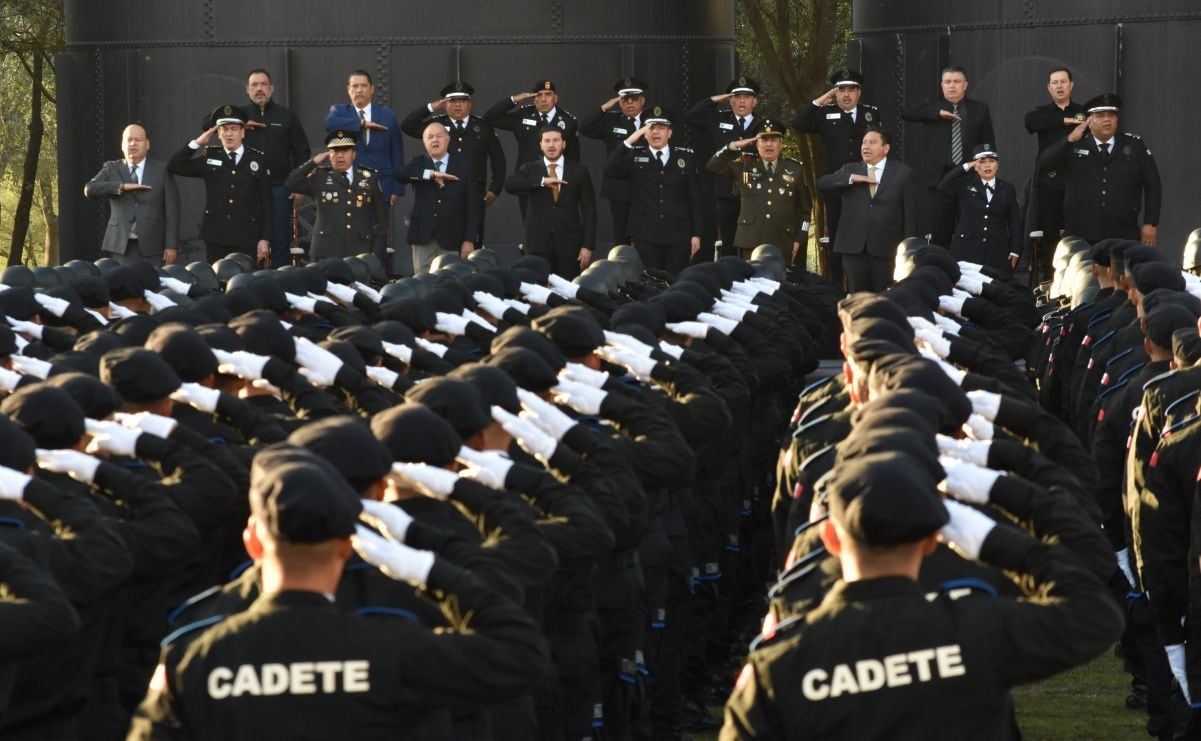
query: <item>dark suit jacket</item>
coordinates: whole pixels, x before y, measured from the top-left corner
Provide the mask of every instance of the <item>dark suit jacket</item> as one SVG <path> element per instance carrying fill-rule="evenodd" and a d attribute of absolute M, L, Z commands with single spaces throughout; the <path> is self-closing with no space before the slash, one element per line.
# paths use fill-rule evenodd
<path fill-rule="evenodd" d="M 823 164 L 825 172 L 833 172 L 848 163 L 861 160 L 860 146 L 864 135 L 869 127 L 884 129 L 884 125 L 876 106 L 860 103 L 857 108 L 855 120 L 851 122 L 849 113 L 845 113 L 834 103 L 818 107 L 811 102 L 799 111 L 792 125 L 798 132 L 819 134 L 824 145 L 825 155 Z"/>
<path fill-rule="evenodd" d="M 332 105 L 325 121 L 325 130 L 343 129 L 357 131 L 359 137 L 356 146 L 356 165 L 369 167 L 378 173 L 385 197 L 404 194 L 404 187 L 397 172 L 404 166 L 404 149 L 398 117 L 392 110 L 373 102 L 371 106 L 372 122 L 389 127 L 386 132 L 375 129 L 370 130 L 369 142 L 365 142 L 363 132 L 358 131 L 360 127 L 357 109 L 350 103 Z"/>
<path fill-rule="evenodd" d="M 482 189 L 466 157 L 451 153 L 445 170 L 459 179 L 439 188 L 436 181 L 423 179 L 424 170 L 433 170 L 433 160 L 426 155 L 414 157 L 398 173 L 400 180 L 412 183 L 414 198 L 407 235 L 408 244 L 422 244 L 435 239 L 442 249 L 458 253 L 464 240 L 474 240 L 478 234 L 483 205 Z"/>
<path fill-rule="evenodd" d="M 873 199 L 867 184 L 848 184 L 851 174 L 867 175 L 867 165 L 862 161 L 845 165 L 836 172 L 825 175 L 818 179 L 819 190 L 843 197 L 834 252 L 844 254 L 858 254 L 865 251 L 871 256 L 885 258 L 894 256 L 897 244 L 905 238 L 918 235 L 917 183 L 912 170 L 900 161 L 888 159 L 882 180 Z"/>
<path fill-rule="evenodd" d="M 517 155 L 515 167 L 541 159 L 540 136 L 541 123 L 539 114 L 531 101 L 518 106 L 514 104 L 511 97 L 506 96 L 486 111 L 482 119 L 496 128 L 513 132 L 517 146 Z M 573 161 L 579 161 L 580 153 L 578 134 L 578 123 L 574 115 L 556 106 L 555 115 L 547 123 L 560 129 L 563 133 L 566 146 L 564 156 Z"/>
<path fill-rule="evenodd" d="M 448 151 L 468 158 L 477 179 L 486 190 L 499 196 L 502 191 L 506 170 L 506 160 L 503 148 L 492 126 L 478 116 L 469 115 L 465 121 L 465 132 L 461 135 L 452 119 L 443 112 L 431 113 L 425 105 L 409 113 L 401 123 L 401 129 L 406 134 L 420 140 L 426 127 L 435 121 L 444 124 L 450 131 L 451 141 Z M 489 178 L 489 165 L 491 165 L 491 174 Z"/>
<path fill-rule="evenodd" d="M 586 167 L 563 157 L 564 171 L 559 177 L 567 182 L 561 187 L 558 202 L 554 200 L 551 189 L 541 186 L 541 180 L 549 175 L 542 160 L 521 165 L 506 181 L 505 189 L 511 193 L 528 197 L 524 221 L 526 232 L 525 250 L 527 254 L 550 254 L 555 251 L 577 250 L 582 247 L 592 248 L 595 244 L 596 228 L 596 204 L 593 183 Z"/>
<path fill-rule="evenodd" d="M 1008 254 L 1021 254 L 1024 242 L 1024 223 L 1016 189 L 1013 184 L 999 178 L 995 179 L 995 191 L 991 200 L 987 200 L 984 184 L 977 173 L 964 171 L 963 167 L 956 167 L 947 173 L 939 183 L 938 189 L 954 196 L 958 205 L 958 219 L 950 247 L 955 258 L 990 266 L 1007 273 L 1011 272 Z"/>
<path fill-rule="evenodd" d="M 660 244 L 687 245 L 692 236 L 700 236 L 702 216 L 699 180 L 694 153 L 689 149 L 681 147 L 669 147 L 669 155 L 665 166 L 661 168 L 647 146 L 640 144 L 632 148 L 620 146 L 610 155 L 605 170 L 606 175 L 628 179 L 632 189 L 629 230 L 634 239 Z"/>
<path fill-rule="evenodd" d="M 138 190 L 118 193 L 120 184 L 132 182 L 127 163 L 123 160 L 107 161 L 95 176 L 85 185 L 84 192 L 88 198 L 108 198 L 110 215 L 101 247 L 102 251 L 125 255 L 131 228 L 136 219 L 139 253 L 145 258 L 161 257 L 164 247 L 178 247 L 179 202 L 175 181 L 164 162 L 147 158 L 142 163 L 141 183 L 150 186 L 150 190 Z"/>
<path fill-rule="evenodd" d="M 952 121 L 939 117 L 939 111 L 952 111 L 952 104 L 940 97 L 902 108 L 902 120 L 923 123 L 923 147 L 916 167 L 920 181 L 928 187 L 935 187 L 945 172 L 955 165 L 951 158 L 951 145 Z M 988 106 L 983 102 L 965 97 L 959 105 L 964 162 L 970 160 L 974 146 L 983 143 L 995 143 L 994 131 Z"/>
<path fill-rule="evenodd" d="M 201 227 L 201 238 L 207 242 L 236 246 L 254 256 L 257 241 L 272 240 L 273 203 L 271 178 L 265 154 L 246 146 L 236 167 L 230 164 L 222 145 L 212 145 L 193 150 L 186 144 L 168 161 L 168 170 L 176 175 L 203 178 L 206 188 L 206 205 Z"/>

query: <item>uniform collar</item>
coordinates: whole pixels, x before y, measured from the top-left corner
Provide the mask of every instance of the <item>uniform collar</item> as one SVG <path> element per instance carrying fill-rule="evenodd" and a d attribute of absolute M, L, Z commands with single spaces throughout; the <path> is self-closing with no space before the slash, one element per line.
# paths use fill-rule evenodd
<path fill-rule="evenodd" d="M 310 591 L 292 590 L 285 590 L 260 595 L 248 609 L 252 612 L 266 612 L 284 609 L 310 608 L 325 609 L 334 609 L 335 606 L 329 595 Z"/>
<path fill-rule="evenodd" d="M 664 148 L 658 150 L 653 147 L 648 148 L 652 157 L 657 157 L 657 152 L 663 152 L 665 162 L 670 159 L 670 153 L 671 149 L 669 144 L 662 147 Z"/>
<path fill-rule="evenodd" d="M 553 121 L 557 115 L 557 107 L 554 107 L 544 114 L 540 113 L 535 109 L 535 114 L 539 117 L 545 115 L 548 122 Z"/>
<path fill-rule="evenodd" d="M 364 111 L 366 120 L 373 121 L 373 104 L 369 102 L 361 110 Z M 351 103 L 353 109 L 354 108 L 357 114 L 358 110 L 360 110 L 355 104 Z"/>
<path fill-rule="evenodd" d="M 544 154 L 543 160 L 544 166 L 548 168 L 552 164 L 556 165 L 556 167 L 563 167 L 565 158 L 562 154 L 557 161 L 553 162 L 545 157 Z"/>
<path fill-rule="evenodd" d="M 838 580 L 823 599 L 823 603 L 837 603 L 842 604 L 859 601 L 893 597 L 923 597 L 924 593 L 918 582 L 903 576 L 890 576 L 849 582 Z"/>

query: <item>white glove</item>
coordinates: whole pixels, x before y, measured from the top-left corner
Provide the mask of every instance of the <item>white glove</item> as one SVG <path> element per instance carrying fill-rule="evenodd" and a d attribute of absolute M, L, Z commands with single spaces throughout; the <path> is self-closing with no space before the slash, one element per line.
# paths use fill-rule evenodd
<path fill-rule="evenodd" d="M 14 500 L 18 501 L 23 499 L 24 490 L 31 480 L 32 476 L 4 466 L 0 466 L 0 499 Z"/>
<path fill-rule="evenodd" d="M 483 291 L 474 291 L 472 296 L 478 306 L 485 311 L 495 317 L 500 318 L 504 313 L 508 307 L 503 300 L 493 295 Z"/>
<path fill-rule="evenodd" d="M 707 312 L 703 312 L 697 315 L 698 320 L 718 330 L 729 336 L 736 328 L 739 322 Z"/>
<path fill-rule="evenodd" d="M 720 301 L 749 308 L 753 307 L 758 308 L 753 303 L 753 299 L 757 292 L 753 293 L 741 292 L 734 290 L 728 290 L 724 288 L 720 290 Z"/>
<path fill-rule="evenodd" d="M 953 500 L 945 500 L 944 505 L 950 516 L 949 522 L 940 530 L 941 539 L 951 545 L 965 556 L 974 560 L 978 559 L 984 540 L 996 525 L 996 522 L 979 511 Z"/>
<path fill-rule="evenodd" d="M 130 318 L 137 315 L 135 312 L 128 308 L 110 301 L 109 305 L 110 315 L 114 316 L 118 319 Z"/>
<path fill-rule="evenodd" d="M 172 277 L 164 276 L 159 276 L 159 282 L 161 287 L 171 290 L 182 295 L 187 295 L 190 287 L 190 285 L 181 280 Z"/>
<path fill-rule="evenodd" d="M 721 301 L 716 301 L 711 310 L 718 315 L 739 323 L 750 310 L 746 308 L 725 302 Z"/>
<path fill-rule="evenodd" d="M 216 389 L 205 387 L 199 383 L 181 383 L 181 387 L 169 396 L 175 401 L 187 404 L 203 412 L 212 413 L 216 411 L 221 392 Z"/>
<path fill-rule="evenodd" d="M 53 450 L 37 449 L 36 454 L 38 468 L 48 471 L 67 474 L 76 480 L 89 485 L 93 483 L 96 471 L 101 461 L 97 458 L 72 449 Z"/>
<path fill-rule="evenodd" d="M 379 304 L 382 300 L 382 294 L 370 286 L 357 281 L 352 285 L 356 291 L 363 294 L 374 303 Z"/>
<path fill-rule="evenodd" d="M 682 321 L 684 322 L 668 323 L 665 325 L 668 330 L 678 335 L 690 337 L 697 339 L 705 339 L 711 326 L 701 321 Z"/>
<path fill-rule="evenodd" d="M 986 440 L 992 440 L 994 435 L 994 427 L 991 421 L 973 413 L 963 427 L 964 431 L 972 437 L 972 439 L 981 441 Z"/>
<path fill-rule="evenodd" d="M 982 265 L 968 261 L 961 260 L 957 262 L 962 274 L 963 273 L 969 273 L 973 275 L 977 275 L 981 273 Z"/>
<path fill-rule="evenodd" d="M 595 388 L 601 388 L 609 378 L 609 372 L 594 370 L 582 364 L 568 361 L 558 375 L 561 380 L 567 380 Z"/>
<path fill-rule="evenodd" d="M 966 298 L 951 296 L 939 296 L 939 306 L 940 310 L 945 311 L 962 317 L 963 306 Z"/>
<path fill-rule="evenodd" d="M 414 549 L 400 543 L 390 541 L 366 527 L 356 524 L 356 532 L 351 538 L 352 545 L 357 553 L 367 562 L 379 567 L 382 572 L 392 578 L 416 586 L 424 587 L 435 560 L 433 552 Z"/>
<path fill-rule="evenodd" d="M 909 324 L 915 331 L 923 330 L 931 332 L 936 332 L 939 328 L 935 323 L 928 320 L 923 317 L 917 316 L 907 316 L 906 319 Z"/>
<path fill-rule="evenodd" d="M 285 292 L 285 297 L 290 307 L 295 310 L 311 314 L 315 313 L 316 303 L 316 299 L 287 292 Z"/>
<path fill-rule="evenodd" d="M 752 298 L 763 291 L 761 287 L 755 283 L 749 280 L 734 282 L 729 289 L 732 292 Z"/>
<path fill-rule="evenodd" d="M 385 388 L 392 389 L 399 378 L 400 374 L 390 369 L 380 366 L 367 366 L 364 373 L 373 381 Z"/>
<path fill-rule="evenodd" d="M 570 381 L 561 380 L 553 389 L 555 401 L 569 406 L 581 414 L 593 416 L 598 415 L 604 400 L 607 395 L 606 391 Z"/>
<path fill-rule="evenodd" d="M 544 463 L 550 460 L 557 446 L 557 441 L 531 421 L 517 417 L 498 406 L 492 406 L 492 417 L 513 437 L 524 450 Z"/>
<path fill-rule="evenodd" d="M 1123 548 L 1115 553 L 1115 557 L 1119 566 L 1131 589 L 1137 588 L 1137 583 L 1131 566 L 1129 548 Z"/>
<path fill-rule="evenodd" d="M 519 417 L 532 421 L 552 436 L 556 441 L 560 441 L 567 432 L 578 423 L 554 405 L 546 401 L 536 394 L 524 389 L 518 388 L 517 394 L 522 406 L 526 410 Z"/>
<path fill-rule="evenodd" d="M 301 367 L 299 372 L 312 383 L 317 386 L 322 387 L 333 385 L 336 375 L 343 365 L 343 361 L 331 352 L 318 346 L 306 338 L 297 338 L 295 342 L 296 350 L 296 359 Z"/>
<path fill-rule="evenodd" d="M 10 393 L 16 390 L 22 378 L 21 374 L 5 368 L 0 368 L 0 389 Z"/>
<path fill-rule="evenodd" d="M 989 494 L 997 479 L 1003 475 L 1001 472 L 948 456 L 940 456 L 939 460 L 944 469 L 946 478 L 939 485 L 939 490 L 951 495 L 962 501 L 978 504 L 983 504 L 989 502 Z"/>
<path fill-rule="evenodd" d="M 436 355 L 441 358 L 444 357 L 449 348 L 445 345 L 427 340 L 420 337 L 415 337 L 413 342 L 423 349 Z"/>
<path fill-rule="evenodd" d="M 619 346 L 605 345 L 595 351 L 597 355 L 612 363 L 624 366 L 638 379 L 645 382 L 650 382 L 653 369 L 658 363 L 653 359 Z"/>
<path fill-rule="evenodd" d="M 6 315 L 5 319 L 15 332 L 27 335 L 36 339 L 41 339 L 43 335 L 43 325 L 29 321 L 19 320 Z"/>
<path fill-rule="evenodd" d="M 455 336 L 459 336 L 464 334 L 469 320 L 462 317 L 447 313 L 441 312 L 435 312 L 436 320 L 435 329 L 439 332 Z"/>
<path fill-rule="evenodd" d="M 165 439 L 169 437 L 179 423 L 173 418 L 159 415 L 149 412 L 143 412 L 132 414 L 117 412 L 113 414 L 113 419 L 127 429 L 144 431 Z"/>
<path fill-rule="evenodd" d="M 496 326 L 474 311 L 465 308 L 461 314 L 462 318 L 466 319 L 470 322 L 474 322 L 489 332 L 496 333 Z"/>
<path fill-rule="evenodd" d="M 406 364 L 411 364 L 412 356 L 412 348 L 402 344 L 392 343 L 384 341 L 382 343 L 384 351 L 389 355 L 400 360 Z"/>
<path fill-rule="evenodd" d="M 923 345 L 919 345 L 919 352 L 925 357 L 927 357 L 937 363 L 940 368 L 947 376 L 953 380 L 955 384 L 961 386 L 966 375 L 966 371 L 960 369 L 942 359 L 937 357 L 933 351 Z"/>
<path fill-rule="evenodd" d="M 49 362 L 21 355 L 12 355 L 8 357 L 14 369 L 23 374 L 36 377 L 42 379 L 46 379 L 49 375 L 52 366 Z"/>
<path fill-rule="evenodd" d="M 959 336 L 961 328 L 959 324 L 950 318 L 941 314 L 934 313 L 934 324 L 946 334 Z"/>
<path fill-rule="evenodd" d="M 508 456 L 496 451 L 478 451 L 463 445 L 456 459 L 467 467 L 460 471 L 461 476 L 472 479 L 493 489 L 504 490 L 508 474 L 514 463 Z"/>
<path fill-rule="evenodd" d="M 567 280 L 556 274 L 552 273 L 549 277 L 548 281 L 550 289 L 562 296 L 569 298 L 575 298 L 579 290 L 579 286 Z"/>
<path fill-rule="evenodd" d="M 109 325 L 109 320 L 97 311 L 86 307 L 84 307 L 84 311 L 91 315 L 100 325 L 105 326 Z"/>
<path fill-rule="evenodd" d="M 972 295 L 977 296 L 981 294 L 984 283 L 973 276 L 966 274 L 962 274 L 956 285 Z"/>
<path fill-rule="evenodd" d="M 38 293 L 34 293 L 34 300 L 49 312 L 55 316 L 61 318 L 69 308 L 70 304 L 67 300 L 60 298 Z"/>
<path fill-rule="evenodd" d="M 394 542 L 403 543 L 408 529 L 414 518 L 398 506 L 363 498 L 362 503 L 363 511 L 359 518 L 370 524 L 386 537 Z"/>
<path fill-rule="evenodd" d="M 991 441 L 978 441 L 962 439 L 962 440 L 940 434 L 935 436 L 940 456 L 946 456 L 981 466 L 987 466 L 989 452 L 991 445 Z"/>
<path fill-rule="evenodd" d="M 398 462 L 393 464 L 391 471 L 415 486 L 425 496 L 444 501 L 450 496 L 459 477 L 456 473 L 423 463 Z"/>
<path fill-rule="evenodd" d="M 519 286 L 520 294 L 530 302 L 534 304 L 544 305 L 548 302 L 551 291 L 550 289 L 539 285 L 529 283 L 522 281 Z"/>
<path fill-rule="evenodd" d="M 218 373 L 237 376 L 244 379 L 257 380 L 262 378 L 264 367 L 271 358 L 268 356 L 255 354 L 245 351 L 237 351 L 230 353 L 219 350 L 213 350 L 219 362 Z"/>
<path fill-rule="evenodd" d="M 532 305 L 515 299 L 505 299 L 504 302 L 507 307 L 515 310 L 524 315 L 528 315 Z"/>
<path fill-rule="evenodd" d="M 682 357 L 684 349 L 683 347 L 662 340 L 658 343 L 661 351 L 678 360 Z"/>
<path fill-rule="evenodd" d="M 917 330 L 914 337 L 919 341 L 924 343 L 941 359 L 945 359 L 949 354 L 951 349 L 949 340 L 942 336 L 940 330 Z"/>
<path fill-rule="evenodd" d="M 349 286 L 327 281 L 326 289 L 326 293 L 344 304 L 351 304 L 355 297 L 356 293 L 355 289 Z"/>
<path fill-rule="evenodd" d="M 161 311 L 178 305 L 169 298 L 160 294 L 148 290 L 144 290 L 143 297 L 155 311 Z"/>
<path fill-rule="evenodd" d="M 636 338 L 627 334 L 605 330 L 603 334 L 607 343 L 611 345 L 615 345 L 625 348 L 641 355 L 648 356 L 653 351 L 653 347 L 644 343 Z"/>
<path fill-rule="evenodd" d="M 1186 701 L 1190 698 L 1186 668 L 1185 647 L 1183 644 L 1165 645 L 1165 651 L 1172 674 L 1175 678 L 1180 686 Z"/>
<path fill-rule="evenodd" d="M 958 299 L 962 299 L 965 301 L 973 296 L 971 294 L 959 288 L 956 287 L 952 289 L 952 297 Z"/>
<path fill-rule="evenodd" d="M 763 276 L 754 276 L 748 279 L 748 281 L 757 285 L 763 287 L 764 291 L 770 295 L 778 291 L 782 284 L 778 281 L 773 280 Z"/>
<path fill-rule="evenodd" d="M 974 390 L 966 392 L 971 403 L 973 412 L 990 421 L 995 421 L 1002 398 L 1000 394 L 983 390 Z"/>
<path fill-rule="evenodd" d="M 86 453 L 124 456 L 131 457 L 135 455 L 137 441 L 144 432 L 134 429 L 128 429 L 118 423 L 89 419 L 85 419 L 85 429 L 92 438 L 86 448 Z"/>

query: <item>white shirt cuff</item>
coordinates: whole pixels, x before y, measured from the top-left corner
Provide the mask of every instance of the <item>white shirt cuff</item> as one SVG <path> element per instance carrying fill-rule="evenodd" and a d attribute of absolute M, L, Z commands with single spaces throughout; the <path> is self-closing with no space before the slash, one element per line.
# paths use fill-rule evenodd
<path fill-rule="evenodd" d="M 201 146 L 194 140 L 188 142 L 188 147 L 193 150 L 198 150 Z"/>

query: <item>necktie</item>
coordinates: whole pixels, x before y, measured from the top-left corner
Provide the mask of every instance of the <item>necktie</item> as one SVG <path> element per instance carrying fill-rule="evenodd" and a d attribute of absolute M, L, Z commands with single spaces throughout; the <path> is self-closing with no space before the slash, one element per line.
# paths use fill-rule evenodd
<path fill-rule="evenodd" d="M 741 132 L 745 134 L 747 129 L 747 119 L 744 117 L 740 117 L 738 119 Z"/>
<path fill-rule="evenodd" d="M 131 179 L 134 184 L 140 184 L 138 173 L 138 164 L 130 164 L 130 175 Z"/>
<path fill-rule="evenodd" d="M 545 127 L 549 125 L 549 121 L 547 116 L 544 112 L 540 117 L 542 126 Z"/>
<path fill-rule="evenodd" d="M 995 192 L 994 186 L 986 184 L 985 186 L 986 196 L 986 202 L 990 203 L 993 196 Z"/>
<path fill-rule="evenodd" d="M 662 150 L 658 150 L 656 153 L 656 157 L 658 161 L 660 168 L 663 168 L 665 164 L 664 159 L 664 154 Z"/>
<path fill-rule="evenodd" d="M 136 207 L 130 225 L 130 231 L 128 239 L 133 240 L 138 239 L 136 221 Z M 138 164 L 130 164 L 130 175 L 132 183 L 137 184 L 139 183 L 138 172 Z"/>
<path fill-rule="evenodd" d="M 951 156 L 953 164 L 957 165 L 963 163 L 963 145 L 961 123 L 959 120 L 953 120 L 951 126 Z M 958 115 L 958 104 L 952 106 L 952 113 Z"/>
<path fill-rule="evenodd" d="M 237 164 L 237 155 L 236 151 L 228 151 L 228 158 L 232 166 L 236 168 Z"/>
<path fill-rule="evenodd" d="M 366 118 L 365 109 L 359 109 L 360 129 L 363 133 L 364 139 L 364 145 L 369 144 L 370 138 L 370 130 L 366 125 L 367 121 Z"/>
<path fill-rule="evenodd" d="M 1113 142 L 1111 141 L 1103 144 L 1102 146 L 1105 157 L 1108 158 L 1112 152 L 1112 148 Z"/>
<path fill-rule="evenodd" d="M 549 163 L 548 165 L 549 177 L 557 179 L 557 163 Z M 553 201 L 557 203 L 560 193 L 560 186 L 556 184 L 551 187 Z"/>
<path fill-rule="evenodd" d="M 877 178 L 876 174 L 878 168 L 874 165 L 869 165 L 869 178 L 875 182 Z M 869 193 L 871 198 L 875 197 L 879 183 L 874 182 L 869 185 Z"/>
<path fill-rule="evenodd" d="M 769 177 L 774 176 L 774 162 L 768 162 L 766 165 L 766 170 Z"/>
<path fill-rule="evenodd" d="M 465 130 L 465 126 L 464 121 L 460 120 L 456 124 L 459 135 L 461 136 Z"/>
<path fill-rule="evenodd" d="M 338 179 L 341 184 L 346 187 L 349 187 L 350 185 L 348 178 L 347 173 L 340 170 L 337 174 Z"/>

